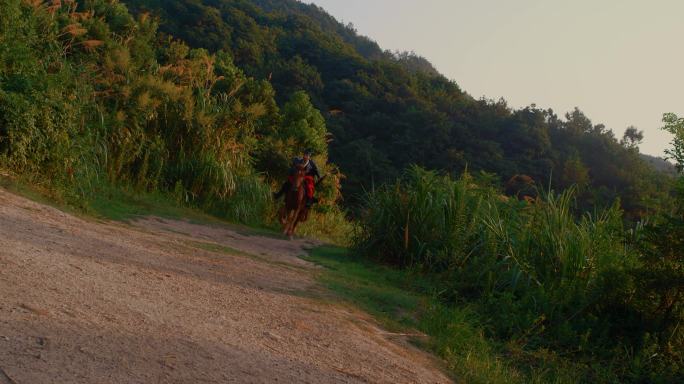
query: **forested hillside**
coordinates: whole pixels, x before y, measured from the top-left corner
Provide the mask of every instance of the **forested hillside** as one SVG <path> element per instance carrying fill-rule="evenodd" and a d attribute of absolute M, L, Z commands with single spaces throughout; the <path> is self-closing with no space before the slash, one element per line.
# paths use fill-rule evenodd
<path fill-rule="evenodd" d="M 203 47 L 212 52 L 223 50 L 232 54 L 238 66 L 255 79 L 268 79 L 276 91 L 276 100 L 283 102 L 295 91 L 304 90 L 310 95 L 315 106 L 322 111 L 333 138 L 329 155 L 347 177 L 344 184 L 347 200 L 352 202 L 358 193 L 395 178 L 410 163 L 459 175 L 466 167 L 472 171 L 485 171 L 496 174 L 501 186 L 515 174 L 528 174 L 540 185 L 558 190 L 577 184 L 582 190 L 582 200 L 588 205 L 610 205 L 616 197 L 621 197 L 624 208 L 633 216 L 638 217 L 657 208 L 653 204 L 656 196 L 666 191 L 667 178 L 655 174 L 652 168 L 640 159 L 636 146 L 641 139 L 638 130 L 628 130 L 625 138 L 602 125 L 594 123 L 578 109 L 565 114 L 534 106 L 516 110 L 508 107 L 505 101 L 477 100 L 470 96 L 454 82 L 438 74 L 426 60 L 414 55 L 383 52 L 374 42 L 335 20 L 322 9 L 293 0 L 206 0 L 127 0 L 127 4 L 137 12 L 148 12 L 160 18 L 160 30 L 186 41 L 191 47 Z M 626 127 L 610 127 L 621 132 Z"/>

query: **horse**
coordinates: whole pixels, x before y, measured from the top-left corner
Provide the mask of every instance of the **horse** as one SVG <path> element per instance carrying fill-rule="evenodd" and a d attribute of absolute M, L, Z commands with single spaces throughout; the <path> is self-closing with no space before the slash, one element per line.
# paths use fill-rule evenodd
<path fill-rule="evenodd" d="M 304 165 L 297 165 L 295 169 L 296 171 L 293 178 L 292 188 L 288 190 L 285 196 L 285 203 L 280 211 L 280 221 L 283 226 L 283 234 L 287 236 L 291 239 L 299 222 L 303 222 L 308 219 L 309 209 L 306 205 L 306 191 L 304 183 L 306 173 L 306 169 Z"/>

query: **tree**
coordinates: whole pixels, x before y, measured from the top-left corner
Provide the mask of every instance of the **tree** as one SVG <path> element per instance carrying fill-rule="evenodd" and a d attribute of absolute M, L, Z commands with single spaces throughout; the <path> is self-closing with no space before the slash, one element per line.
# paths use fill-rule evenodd
<path fill-rule="evenodd" d="M 582 191 L 590 182 L 589 172 L 586 166 L 582 162 L 578 155 L 569 158 L 564 162 L 562 172 L 562 187 L 566 188 L 575 185 Z"/>
<path fill-rule="evenodd" d="M 636 149 L 638 152 L 638 145 L 640 145 L 644 138 L 643 131 L 638 130 L 635 126 L 631 126 L 626 129 L 620 142 L 620 144 L 629 149 Z"/>
<path fill-rule="evenodd" d="M 321 160 L 323 165 L 327 160 L 327 138 L 328 134 L 323 116 L 312 104 L 307 93 L 300 91 L 293 94 L 289 101 L 283 107 L 281 113 L 281 120 L 274 131 L 262 137 L 257 156 L 257 169 L 268 174 L 273 179 L 283 179 L 293 157 L 299 154 L 306 148 L 312 149 L 317 155 L 316 160 Z"/>
<path fill-rule="evenodd" d="M 283 119 L 279 135 L 294 140 L 293 144 L 297 147 L 292 150 L 299 152 L 305 148 L 309 148 L 318 154 L 327 154 L 327 146 L 326 139 L 327 131 L 325 121 L 320 112 L 312 104 L 308 95 L 302 91 L 294 93 L 288 102 L 282 109 Z"/>
<path fill-rule="evenodd" d="M 665 151 L 669 158 L 670 159 L 676 161 L 676 166 L 679 172 L 684 172 L 684 118 L 679 117 L 673 113 L 666 113 L 663 117 L 663 122 L 666 124 L 661 128 L 675 136 L 671 142 L 672 148 Z"/>
<path fill-rule="evenodd" d="M 593 127 L 591 120 L 580 110 L 576 107 L 573 111 L 566 114 L 566 118 L 565 129 L 569 132 L 574 135 L 580 135 L 584 133 L 592 131 Z"/>
<path fill-rule="evenodd" d="M 681 366 L 677 367 L 676 361 L 682 361 L 684 346 L 684 332 L 681 327 L 684 317 L 684 207 L 682 202 L 684 195 L 680 189 L 679 207 L 674 212 L 660 218 L 653 224 L 646 226 L 636 244 L 636 249 L 639 256 L 639 265 L 631 271 L 636 287 L 631 305 L 641 313 L 641 324 L 653 335 L 652 339 L 660 349 L 656 354 L 648 353 L 657 358 L 653 361 L 672 362 L 672 367 L 666 367 L 674 371 L 681 370 Z M 662 129 L 673 134 L 672 148 L 665 151 L 675 162 L 681 175 L 680 183 L 684 182 L 684 120 L 669 112 L 662 117 L 665 125 Z"/>

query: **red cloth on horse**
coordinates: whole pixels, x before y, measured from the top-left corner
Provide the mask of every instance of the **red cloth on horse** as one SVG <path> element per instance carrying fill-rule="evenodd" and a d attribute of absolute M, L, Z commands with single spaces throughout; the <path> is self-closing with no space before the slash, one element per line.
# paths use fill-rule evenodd
<path fill-rule="evenodd" d="M 306 194 L 308 198 L 313 198 L 314 194 L 315 185 L 314 176 L 308 176 L 308 175 L 304 177 L 304 183 Z M 294 183 L 294 176 L 290 175 L 292 176 L 288 176 L 288 179 L 291 185 L 295 184 Z"/>

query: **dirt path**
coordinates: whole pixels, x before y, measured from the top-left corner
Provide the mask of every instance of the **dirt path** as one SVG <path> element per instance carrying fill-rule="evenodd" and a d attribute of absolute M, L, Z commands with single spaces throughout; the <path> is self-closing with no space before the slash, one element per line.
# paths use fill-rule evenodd
<path fill-rule="evenodd" d="M 303 241 L 290 242 L 241 234 L 226 228 L 150 218 L 129 225 L 81 219 L 0 190 L 0 384 L 79 383 L 313 383 L 449 383 L 430 357 L 400 340 L 390 338 L 364 314 L 340 305 L 325 304 L 300 294 L 317 288 L 312 276 L 316 268 L 296 256 L 314 244 Z"/>

